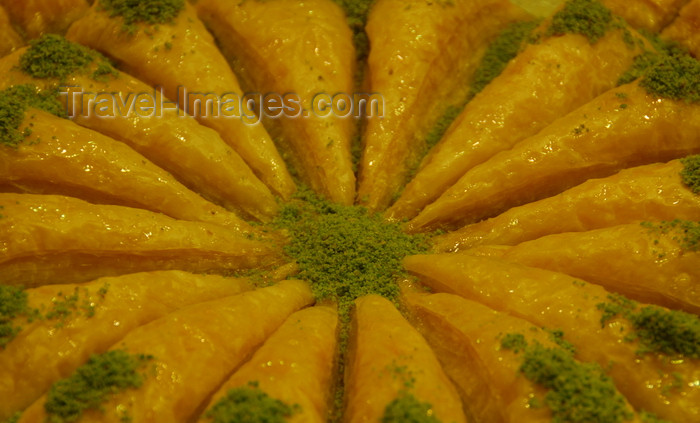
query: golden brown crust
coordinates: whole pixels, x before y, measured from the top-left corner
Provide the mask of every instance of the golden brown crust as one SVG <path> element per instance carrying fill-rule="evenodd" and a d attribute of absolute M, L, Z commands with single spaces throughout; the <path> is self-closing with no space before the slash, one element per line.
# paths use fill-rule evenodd
<path fill-rule="evenodd" d="M 172 24 L 152 25 L 136 24 L 134 35 L 124 31 L 122 17 L 112 17 L 96 3 L 85 16 L 71 25 L 66 37 L 95 49 L 114 59 L 123 70 L 154 86 L 162 86 L 166 97 L 171 100 L 178 100 L 182 109 L 187 101 L 188 110 L 196 114 L 201 123 L 218 131 L 224 140 L 236 150 L 260 179 L 276 193 L 287 199 L 295 189 L 294 185 L 283 161 L 268 134 L 260 124 L 252 125 L 240 117 L 225 117 L 211 113 L 197 113 L 193 103 L 197 100 L 195 95 L 184 96 L 185 92 L 178 87 L 184 87 L 187 93 L 213 93 L 219 97 L 231 92 L 242 99 L 242 91 L 235 76 L 216 46 L 213 37 L 208 32 L 188 2 Z"/>

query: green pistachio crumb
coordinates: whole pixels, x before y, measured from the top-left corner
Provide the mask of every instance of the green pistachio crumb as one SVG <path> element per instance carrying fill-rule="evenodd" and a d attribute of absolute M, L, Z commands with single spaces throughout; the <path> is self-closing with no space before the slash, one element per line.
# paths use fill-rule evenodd
<path fill-rule="evenodd" d="M 345 11 L 347 22 L 353 33 L 353 40 L 355 48 L 357 64 L 357 71 L 355 77 L 355 85 L 360 86 L 363 82 L 366 63 L 370 48 L 369 39 L 365 31 L 365 27 L 370 10 L 375 0 L 332 0 L 336 3 Z"/>
<path fill-rule="evenodd" d="M 641 28 L 638 32 L 650 43 L 655 51 L 665 54 L 674 55 L 681 55 L 688 54 L 687 48 L 678 42 L 676 41 L 663 38 L 658 34 Z"/>
<path fill-rule="evenodd" d="M 352 30 L 356 33 L 364 32 L 364 28 L 371 8 L 375 0 L 333 0 L 346 12 L 347 21 Z"/>
<path fill-rule="evenodd" d="M 108 292 L 110 285 L 107 283 L 106 282 L 98 291 L 98 295 L 103 298 L 105 297 L 105 296 Z"/>
<path fill-rule="evenodd" d="M 531 408 L 536 409 L 542 408 L 544 405 L 539 397 L 533 397 L 528 400 L 528 404 Z"/>
<path fill-rule="evenodd" d="M 580 124 L 580 125 L 573 129 L 572 132 L 575 135 L 580 135 L 584 133 L 585 132 L 590 132 L 590 129 L 585 126 L 585 124 Z"/>
<path fill-rule="evenodd" d="M 411 370 L 407 366 L 403 365 L 398 365 L 394 360 L 386 368 L 394 380 L 398 380 L 402 382 L 403 388 L 407 390 L 415 387 L 416 380 Z"/>
<path fill-rule="evenodd" d="M 700 318 L 696 315 L 677 310 L 669 310 L 656 306 L 641 306 L 637 303 L 619 294 L 610 294 L 607 302 L 598 304 L 597 308 L 602 311 L 601 323 L 603 327 L 607 321 L 615 317 L 620 316 L 630 321 L 632 330 L 625 340 L 630 342 L 638 341 L 640 345 L 638 354 L 651 353 L 660 353 L 670 355 L 679 355 L 695 359 L 700 358 Z"/>
<path fill-rule="evenodd" d="M 23 85 L 16 85 L 0 91 L 0 145 L 6 145 L 15 148 L 32 134 L 31 128 L 27 127 L 20 131 L 19 128 L 24 120 L 26 110 L 30 107 L 40 109 L 60 117 L 65 117 L 65 111 L 58 99 L 56 93 L 50 90 L 42 91 L 38 91 L 34 85 L 25 84 Z"/>
<path fill-rule="evenodd" d="M 524 351 L 528 344 L 523 334 L 516 333 L 512 333 L 504 335 L 501 341 L 501 347 L 505 349 L 513 350 L 515 353 L 519 353 L 520 351 Z"/>
<path fill-rule="evenodd" d="M 352 168 L 353 172 L 357 173 L 362 156 L 363 149 L 362 142 L 362 136 L 360 131 L 356 131 L 356 132 L 351 141 L 351 148 Z"/>
<path fill-rule="evenodd" d="M 599 365 L 592 363 L 579 363 L 575 361 L 570 353 L 561 349 L 546 348 L 539 344 L 535 344 L 525 351 L 522 364 L 520 370 L 526 377 L 534 382 L 542 385 L 549 390 L 545 397 L 545 403 L 552 410 L 554 422 L 620 422 L 631 419 L 633 415 L 626 405 L 623 397 L 617 391 L 611 379 L 605 375 Z"/>
<path fill-rule="evenodd" d="M 681 172 L 681 176 L 682 182 L 690 188 L 692 192 L 696 194 L 700 194 L 700 155 L 694 155 L 681 159 L 681 163 L 685 166 Z"/>
<path fill-rule="evenodd" d="M 99 0 L 99 5 L 101 9 L 107 11 L 111 17 L 119 16 L 124 20 L 122 30 L 128 33 L 133 34 L 136 30 L 136 24 L 143 23 L 150 25 L 165 24 L 171 24 L 174 20 L 185 7 L 185 0 Z"/>
<path fill-rule="evenodd" d="M 441 422 L 434 415 L 432 405 L 426 402 L 422 402 L 416 398 L 412 393 L 401 392 L 398 397 L 389 403 L 386 407 L 382 418 L 381 423 L 437 423 Z"/>
<path fill-rule="evenodd" d="M 646 34 L 647 38 L 654 47 L 654 51 L 646 51 L 636 56 L 631 67 L 618 79 L 618 85 L 626 84 L 638 79 L 640 80 L 639 84 L 650 94 L 665 98 L 690 102 L 700 102 L 700 62 L 691 56 L 686 49 L 677 43 L 661 40 L 658 36 Z"/>
<path fill-rule="evenodd" d="M 638 339 L 645 348 L 639 352 L 660 352 L 666 354 L 680 354 L 687 357 L 696 359 L 700 358 L 700 319 L 695 315 L 676 310 L 670 311 L 655 306 L 646 306 L 637 311 L 628 318 L 633 322 L 634 332 L 634 338 Z"/>
<path fill-rule="evenodd" d="M 463 107 L 452 106 L 448 106 L 443 115 L 433 127 L 426 137 L 426 147 L 429 149 L 436 145 L 441 139 L 453 122 L 459 115 L 463 109 Z"/>
<path fill-rule="evenodd" d="M 14 323 L 15 318 L 23 315 L 27 315 L 29 310 L 26 292 L 21 288 L 10 286 L 0 285 L 0 349 L 4 348 L 17 334 L 22 329 Z"/>
<path fill-rule="evenodd" d="M 546 330 L 550 335 L 550 340 L 556 344 L 563 349 L 570 352 L 571 354 L 575 354 L 576 350 L 574 345 L 564 339 L 564 331 L 557 329 L 548 329 Z"/>
<path fill-rule="evenodd" d="M 604 328 L 609 321 L 617 316 L 625 314 L 636 307 L 636 303 L 626 297 L 619 294 L 611 294 L 608 296 L 609 302 L 601 303 L 597 304 L 596 306 L 598 310 L 602 311 L 600 322 L 601 324 L 601 328 Z"/>
<path fill-rule="evenodd" d="M 81 291 L 77 286 L 71 295 L 67 295 L 60 292 L 52 301 L 51 309 L 45 313 L 44 317 L 49 320 L 58 320 L 56 327 L 61 327 L 73 316 L 82 315 L 89 318 L 94 316 L 96 304 L 90 300 L 88 290 L 84 289 L 81 296 Z M 98 294 L 103 300 L 108 288 L 104 287 L 98 291 Z"/>
<path fill-rule="evenodd" d="M 271 397 L 260 389 L 257 382 L 249 382 L 248 386 L 231 389 L 205 413 L 205 417 L 215 423 L 286 423 L 287 418 L 300 411 L 300 405 L 290 406 L 279 400 Z"/>
<path fill-rule="evenodd" d="M 339 205 L 324 200 L 307 190 L 301 189 L 295 199 L 284 206 L 274 225 L 289 232 L 290 241 L 285 247 L 285 252 L 298 263 L 300 271 L 298 277 L 309 281 L 317 300 L 329 299 L 338 301 L 341 309 L 349 308 L 357 297 L 369 294 L 377 294 L 395 301 L 399 295 L 395 277 L 405 276 L 400 263 L 405 256 L 427 251 L 427 237 L 423 235 L 408 235 L 402 232 L 400 225 L 387 223 L 378 215 L 371 215 L 366 208 Z"/>
<path fill-rule="evenodd" d="M 63 423 L 75 421 L 80 418 L 83 412 L 90 409 L 100 409 L 101 404 L 108 400 L 110 396 L 128 389 L 140 387 L 144 380 L 144 372 L 140 371 L 153 357 L 140 354 L 130 354 L 122 350 L 114 350 L 101 354 L 91 356 L 85 364 L 80 367 L 69 377 L 53 384 L 48 393 L 46 402 L 44 406 L 47 416 L 47 423 Z"/>
<path fill-rule="evenodd" d="M 636 36 L 631 32 L 624 19 L 617 17 L 613 26 L 622 29 L 622 38 L 625 44 L 631 49 L 639 46 L 643 46 L 643 42 L 642 39 Z"/>
<path fill-rule="evenodd" d="M 633 60 L 631 67 L 623 73 L 617 81 L 617 85 L 621 85 L 629 83 L 643 76 L 647 71 L 649 69 L 661 59 L 661 55 L 655 52 L 647 51 L 636 56 Z"/>
<path fill-rule="evenodd" d="M 561 35 L 569 33 L 581 34 L 588 38 L 589 42 L 593 44 L 606 34 L 606 32 L 614 26 L 613 13 L 598 0 L 568 0 L 560 10 L 552 16 L 551 24 L 544 34 L 548 36 L 553 35 Z"/>
<path fill-rule="evenodd" d="M 45 111 L 58 117 L 66 117 L 65 109 L 58 100 L 57 92 L 50 90 L 45 90 L 41 91 L 31 84 L 24 84 L 20 85 L 14 85 L 0 92 L 3 97 L 13 97 L 24 103 L 25 107 L 30 107 Z"/>
<path fill-rule="evenodd" d="M 79 44 L 68 41 L 64 37 L 53 34 L 46 34 L 30 42 L 30 46 L 20 58 L 19 69 L 30 76 L 41 79 L 52 78 L 63 80 L 73 74 L 93 71 L 91 77 L 98 81 L 103 81 L 109 76 L 115 77 L 117 73 L 110 63 L 105 57 L 93 50 Z M 95 71 L 88 65 L 96 64 Z"/>
<path fill-rule="evenodd" d="M 24 112 L 26 109 L 26 104 L 21 98 L 17 98 L 13 96 L 6 96 L 4 90 L 0 95 L 0 144 L 12 147 L 16 147 L 25 139 L 25 133 L 19 131 L 18 129 L 24 119 Z"/>
<path fill-rule="evenodd" d="M 522 351 L 522 362 L 519 370 L 529 380 L 548 389 L 543 403 L 552 411 L 552 422 L 582 422 L 619 423 L 633 418 L 633 413 L 628 408 L 623 396 L 617 391 L 614 384 L 597 363 L 578 363 L 570 351 L 558 347 L 548 348 L 535 341 L 529 345 L 521 334 L 510 334 L 505 336 L 501 344 L 504 348 L 508 346 L 517 347 L 516 354 Z"/>
<path fill-rule="evenodd" d="M 516 56 L 532 32 L 538 25 L 540 21 L 519 21 L 511 24 L 501 31 L 497 37 L 490 43 L 479 65 L 474 74 L 474 79 L 471 85 L 471 94 L 474 95 L 478 93 L 492 80 L 499 75 L 505 68 L 508 62 Z"/>
<path fill-rule="evenodd" d="M 668 236 L 680 246 L 683 252 L 697 252 L 700 248 L 700 222 L 689 221 L 685 220 L 676 219 L 671 221 L 653 222 L 642 222 L 642 226 L 648 229 L 650 235 L 659 236 Z"/>
<path fill-rule="evenodd" d="M 689 55 L 663 55 L 654 65 L 649 68 L 640 81 L 640 86 L 646 89 L 648 93 L 673 100 L 681 100 L 689 102 L 700 102 L 700 62 L 696 59 Z"/>

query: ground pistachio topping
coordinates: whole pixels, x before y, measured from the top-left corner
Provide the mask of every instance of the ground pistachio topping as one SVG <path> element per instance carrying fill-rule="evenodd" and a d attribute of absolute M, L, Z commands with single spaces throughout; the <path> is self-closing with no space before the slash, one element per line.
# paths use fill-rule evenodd
<path fill-rule="evenodd" d="M 630 83 L 644 75 L 646 71 L 659 61 L 661 57 L 661 54 L 650 51 L 646 51 L 638 55 L 633 60 L 633 62 L 629 69 L 624 72 L 617 81 L 617 86 Z"/>
<path fill-rule="evenodd" d="M 630 342 L 638 341 L 640 345 L 637 354 L 654 353 L 661 353 L 669 355 L 681 355 L 688 358 L 700 359 L 700 318 L 696 315 L 677 310 L 670 310 L 655 306 L 642 306 L 636 302 L 618 294 L 609 294 L 607 302 L 597 304 L 597 308 L 602 311 L 601 326 L 604 327 L 609 320 L 618 316 L 623 317 L 631 323 L 631 329 L 625 339 Z"/>
<path fill-rule="evenodd" d="M 285 423 L 289 417 L 300 411 L 300 406 L 296 404 L 291 406 L 277 399 L 271 397 L 260 389 L 257 382 L 249 382 L 247 386 L 240 387 L 231 389 L 205 413 L 205 417 L 213 423 Z"/>
<path fill-rule="evenodd" d="M 132 34 L 136 31 L 136 24 L 141 23 L 152 25 L 173 23 L 174 20 L 185 7 L 185 0 L 99 0 L 99 7 L 109 13 L 109 17 L 121 17 L 124 21 L 122 29 L 126 32 Z"/>
<path fill-rule="evenodd" d="M 378 294 L 396 302 L 399 292 L 395 279 L 406 275 L 401 266 L 402 259 L 406 256 L 428 251 L 427 237 L 423 235 L 407 235 L 401 229 L 400 224 L 388 223 L 379 215 L 373 215 L 364 207 L 339 205 L 320 198 L 307 189 L 300 189 L 294 200 L 284 205 L 274 224 L 277 228 L 286 230 L 289 236 L 289 242 L 285 247 L 285 253 L 295 260 L 299 267 L 299 274 L 295 276 L 310 282 L 317 300 L 329 299 L 337 301 L 341 310 L 349 308 L 356 298 L 369 294 Z"/>
<path fill-rule="evenodd" d="M 700 194 L 700 155 L 693 155 L 681 159 L 681 163 L 685 166 L 681 172 L 681 176 L 682 182 L 690 188 L 692 192 L 696 194 Z"/>
<path fill-rule="evenodd" d="M 45 313 L 43 317 L 48 320 L 54 320 L 58 321 L 55 327 L 61 327 L 72 317 L 81 315 L 88 318 L 93 317 L 95 313 L 96 303 L 91 301 L 89 291 L 85 288 L 83 288 L 81 297 L 81 288 L 75 287 L 73 293 L 69 295 L 60 291 L 52 301 L 51 308 Z M 104 299 L 109 285 L 105 284 L 98 292 L 99 299 Z"/>
<path fill-rule="evenodd" d="M 503 336 L 501 340 L 501 347 L 508 350 L 512 350 L 516 353 L 523 352 L 528 345 L 525 336 L 519 333 L 510 333 Z"/>
<path fill-rule="evenodd" d="M 428 150 L 437 144 L 442 138 L 453 122 L 463 110 L 463 106 L 460 107 L 452 105 L 447 107 L 447 108 L 443 114 L 426 136 L 426 148 Z"/>
<path fill-rule="evenodd" d="M 481 91 L 492 80 L 499 75 L 505 68 L 508 62 L 518 54 L 523 46 L 539 23 L 539 21 L 521 21 L 512 23 L 502 30 L 496 38 L 489 45 L 474 75 L 474 79 L 471 85 L 471 94 L 474 95 Z"/>
<path fill-rule="evenodd" d="M 395 360 L 385 368 L 393 379 L 400 382 L 402 386 L 398 393 L 396 398 L 389 403 L 385 408 L 381 423 L 439 423 L 439 420 L 435 417 L 432 405 L 427 402 L 421 402 L 411 393 L 417 382 L 412 372 L 407 366 L 397 364 Z"/>
<path fill-rule="evenodd" d="M 700 61 L 687 54 L 679 55 L 674 55 L 664 54 L 645 72 L 640 81 L 640 85 L 649 93 L 660 97 L 691 102 L 700 102 Z"/>
<path fill-rule="evenodd" d="M 676 219 L 671 221 L 653 222 L 642 222 L 641 225 L 649 230 L 649 234 L 658 236 L 662 235 L 671 237 L 671 239 L 678 243 L 683 252 L 696 252 L 700 250 L 700 222 L 689 221 L 687 220 Z M 657 239 L 654 243 L 658 243 Z"/>
<path fill-rule="evenodd" d="M 89 299 L 89 293 L 87 289 L 84 290 L 84 296 L 80 302 L 80 290 L 77 286 L 72 295 L 65 295 L 59 292 L 56 299 L 54 298 L 48 311 L 43 308 L 41 310 L 29 307 L 27 293 L 23 288 L 0 285 L 0 349 L 4 348 L 16 335 L 22 328 L 13 322 L 16 317 L 24 317 L 30 322 L 37 320 L 53 320 L 57 321 L 55 328 L 63 327 L 69 318 L 79 314 L 89 318 L 94 316 L 97 304 Z M 105 284 L 98 292 L 99 299 L 104 299 L 109 285 Z"/>
<path fill-rule="evenodd" d="M 24 119 L 24 113 L 26 109 L 26 104 L 24 100 L 15 96 L 9 95 L 3 90 L 0 94 L 0 145 L 6 145 L 12 147 L 16 147 L 31 133 L 27 130 L 19 132 L 19 128 Z"/>
<path fill-rule="evenodd" d="M 15 148 L 31 135 L 32 132 L 29 126 L 20 131 L 19 129 L 25 118 L 25 113 L 28 107 L 32 107 L 43 110 L 60 117 L 65 117 L 65 110 L 58 100 L 56 93 L 50 90 L 44 91 L 38 91 L 33 85 L 25 84 L 23 85 L 16 85 L 0 91 L 0 145 L 6 145 Z"/>
<path fill-rule="evenodd" d="M 19 67 L 23 72 L 33 77 L 42 79 L 47 78 L 55 78 L 62 80 L 73 74 L 83 72 L 92 72 L 90 76 L 97 81 L 104 81 L 108 76 L 117 77 L 117 72 L 106 58 L 97 52 L 79 44 L 71 42 L 61 36 L 53 34 L 45 34 L 39 38 L 31 41 L 28 49 L 20 58 Z M 95 62 L 96 68 L 89 67 Z"/>
<path fill-rule="evenodd" d="M 550 26 L 545 32 L 546 36 L 567 34 L 572 33 L 584 35 L 588 39 L 590 43 L 594 43 L 604 36 L 608 30 L 614 27 L 616 23 L 611 11 L 598 0 L 568 0 L 560 10 L 553 15 Z"/>
<path fill-rule="evenodd" d="M 689 54 L 686 48 L 675 42 L 662 40 L 655 34 L 645 34 L 646 38 L 652 45 L 655 50 L 647 50 L 635 57 L 631 66 L 618 80 L 618 85 L 626 84 L 639 79 L 639 84 L 650 94 L 664 98 L 689 102 L 700 102 L 700 62 Z"/>
<path fill-rule="evenodd" d="M 441 423 L 434 415 L 432 405 L 426 402 L 422 402 L 416 398 L 413 394 L 405 392 L 401 392 L 398 397 L 389 403 L 386 407 L 380 423 Z"/>
<path fill-rule="evenodd" d="M 13 321 L 20 316 L 25 316 L 30 313 L 30 309 L 28 305 L 27 294 L 22 288 L 12 286 L 0 285 L 0 349 L 3 349 L 17 334 L 22 329 Z"/>
<path fill-rule="evenodd" d="M 624 398 L 616 389 L 614 384 L 597 363 L 581 363 L 576 361 L 570 351 L 559 347 L 547 348 L 538 342 L 528 343 L 523 334 L 506 334 L 501 341 L 501 347 L 522 355 L 522 361 L 519 370 L 527 379 L 542 386 L 548 390 L 544 398 L 544 405 L 552 411 L 552 422 L 571 423 L 581 422 L 617 423 L 632 419 L 634 415 L 625 402 Z"/>
<path fill-rule="evenodd" d="M 44 406 L 47 416 L 47 423 L 64 423 L 78 420 L 84 411 L 92 409 L 99 410 L 101 406 L 110 396 L 128 389 L 140 387 L 143 383 L 145 376 L 144 368 L 154 357 L 141 354 L 131 354 L 123 350 L 113 350 L 102 354 L 92 355 L 85 364 L 80 367 L 69 377 L 53 384 L 50 389 Z"/>
<path fill-rule="evenodd" d="M 345 12 L 348 24 L 353 32 L 354 41 L 356 52 L 356 56 L 359 61 L 360 65 L 364 65 L 369 52 L 369 42 L 368 37 L 365 31 L 365 27 L 370 10 L 375 0 L 334 0 Z"/>
<path fill-rule="evenodd" d="M 564 339 L 564 333 L 562 330 L 558 329 L 553 330 L 545 329 L 550 335 L 550 340 L 556 344 L 563 349 L 568 351 L 572 354 L 576 354 L 576 349 L 574 345 Z"/>
<path fill-rule="evenodd" d="M 353 33 L 353 41 L 355 49 L 357 69 L 355 73 L 354 80 L 355 86 L 359 89 L 363 84 L 365 75 L 367 58 L 369 54 L 369 40 L 366 32 L 365 27 L 370 10 L 376 0 L 332 0 L 336 3 L 345 11 L 346 16 L 346 20 Z M 351 143 L 351 152 L 353 167 L 353 171 L 357 171 L 358 165 L 361 159 L 362 150 L 361 135 L 361 120 L 356 123 L 356 132 Z"/>

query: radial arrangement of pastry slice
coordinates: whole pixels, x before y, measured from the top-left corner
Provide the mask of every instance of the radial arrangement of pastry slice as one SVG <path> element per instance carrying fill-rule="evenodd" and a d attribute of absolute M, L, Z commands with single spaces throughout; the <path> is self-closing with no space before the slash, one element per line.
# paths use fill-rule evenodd
<path fill-rule="evenodd" d="M 0 0 L 0 423 L 145 422 L 270 423 L 700 422 L 700 0 Z"/>

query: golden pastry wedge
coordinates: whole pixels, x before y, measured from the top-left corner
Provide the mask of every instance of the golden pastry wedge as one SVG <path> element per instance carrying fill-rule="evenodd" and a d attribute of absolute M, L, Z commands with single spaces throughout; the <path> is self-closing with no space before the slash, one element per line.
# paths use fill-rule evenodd
<path fill-rule="evenodd" d="M 409 295 L 406 303 L 419 320 L 418 327 L 428 340 L 442 362 L 443 367 L 460 389 L 465 407 L 475 422 L 510 422 L 593 421 L 637 421 L 632 408 L 600 367 L 580 364 L 569 357 L 571 353 L 553 341 L 551 334 L 522 319 L 493 310 L 481 304 L 450 294 L 441 293 L 429 295 Z M 562 378 L 561 390 L 535 379 L 523 372 L 523 366 L 542 366 Z M 554 357 L 563 359 L 571 368 L 563 370 L 550 361 Z M 527 348 L 535 347 L 544 358 L 538 361 Z M 566 375 L 574 367 L 579 380 Z M 577 384 L 578 390 L 570 389 Z"/>
<path fill-rule="evenodd" d="M 25 44 L 22 38 L 15 30 L 12 26 L 8 15 L 4 8 L 0 4 L 0 57 L 6 55 Z"/>
<path fill-rule="evenodd" d="M 121 206 L 95 205 L 70 197 L 47 195 L 0 193 L 0 279 L 5 284 L 31 287 L 40 285 L 89 281 L 101 276 L 110 276 L 149 270 L 186 270 L 196 272 L 230 272 L 242 269 L 261 267 L 281 261 L 280 251 L 270 243 L 248 239 L 247 235 L 213 224 L 176 220 L 158 213 Z"/>
<path fill-rule="evenodd" d="M 520 141 L 511 149 L 499 153 L 468 171 L 460 180 L 408 223 L 411 231 L 422 231 L 441 226 L 451 226 L 475 222 L 498 214 L 512 207 L 551 196 L 592 178 L 608 176 L 624 168 L 673 159 L 700 152 L 700 101 L 675 100 L 650 94 L 637 81 L 610 90 L 565 116 L 557 120 L 537 134 Z M 659 67 L 659 73 L 666 72 L 665 68 Z M 694 67 L 700 67 L 692 58 Z"/>
<path fill-rule="evenodd" d="M 14 22 L 26 35 L 29 39 L 36 38 L 46 33 L 64 33 L 68 28 L 71 23 L 79 18 L 88 10 L 89 6 L 88 0 L 28 0 L 24 1 L 10 0 L 0 0 L 0 6 L 4 6 Z"/>
<path fill-rule="evenodd" d="M 68 376 L 92 354 L 104 352 L 130 331 L 144 324 L 184 306 L 237 294 L 250 289 L 248 280 L 235 279 L 214 275 L 205 276 L 178 271 L 161 271 L 131 274 L 117 277 L 105 277 L 86 284 L 48 285 L 26 290 L 28 316 L 22 316 L 15 319 L 21 329 L 5 347 L 0 350 L 0 416 L 3 420 L 24 409 L 43 394 L 53 382 Z M 33 316 L 33 310 L 37 310 L 40 317 Z"/>
<path fill-rule="evenodd" d="M 457 391 L 441 368 L 437 359 L 425 340 L 402 316 L 390 301 L 377 295 L 368 295 L 356 300 L 350 339 L 350 346 L 347 361 L 345 391 L 347 407 L 344 412 L 344 422 L 372 422 L 381 421 L 389 404 L 404 395 L 413 395 L 419 402 L 429 404 L 433 415 L 441 422 L 466 422 L 461 403 Z"/>
<path fill-rule="evenodd" d="M 59 36 L 44 36 L 27 49 L 22 49 L 0 60 L 0 85 L 4 87 L 17 84 L 31 83 L 52 90 L 57 86 L 64 87 L 59 97 L 69 115 L 75 123 L 122 141 L 170 173 L 189 188 L 230 210 L 261 220 L 267 220 L 277 212 L 277 206 L 274 196 L 233 149 L 224 142 L 216 131 L 201 125 L 181 111 L 169 107 L 161 93 L 135 78 L 108 66 L 96 52 L 70 42 Z M 93 61 L 90 65 L 77 67 L 86 56 Z M 48 70 L 57 61 L 63 64 L 60 69 Z M 100 66 L 105 69 L 106 75 L 95 75 Z M 63 72 L 69 72 L 69 76 L 58 78 Z"/>
<path fill-rule="evenodd" d="M 437 251 L 460 251 L 480 245 L 496 244 L 513 245 L 555 233 L 578 232 L 646 220 L 662 221 L 675 219 L 700 220 L 700 193 L 694 193 L 682 180 L 684 165 L 679 159 L 666 163 L 658 163 L 626 169 L 610 177 L 590 180 L 554 196 L 513 208 L 492 218 L 466 226 L 433 239 L 433 248 Z M 700 155 L 685 160 L 700 161 Z"/>
<path fill-rule="evenodd" d="M 289 316 L 279 329 L 270 336 L 248 361 L 231 376 L 213 396 L 201 417 L 198 421 L 203 423 L 211 421 L 209 414 L 216 414 L 216 407 L 222 407 L 231 401 L 228 397 L 231 390 L 245 388 L 252 383 L 269 396 L 293 407 L 295 412 L 285 421 L 292 423 L 322 423 L 328 421 L 328 408 L 334 380 L 333 374 L 336 351 L 336 338 L 338 327 L 338 317 L 336 309 L 328 306 L 316 306 L 299 311 Z"/>
<path fill-rule="evenodd" d="M 371 9 L 366 28 L 371 47 L 368 59 L 368 74 L 370 90 L 381 94 L 384 100 L 384 118 L 368 119 L 363 137 L 364 148 L 359 171 L 358 202 L 371 210 L 380 211 L 388 207 L 405 182 L 409 168 L 417 163 L 419 151 L 425 147 L 425 137 L 449 106 L 461 104 L 468 93 L 470 81 L 487 45 L 508 23 L 528 17 L 526 13 L 504 0 L 487 0 L 447 2 L 423 0 L 378 0 Z"/>
<path fill-rule="evenodd" d="M 557 119 L 614 87 L 620 76 L 633 64 L 633 58 L 642 52 L 645 44 L 637 34 L 595 0 L 570 0 L 564 4 L 573 7 L 589 7 L 583 11 L 596 17 L 593 21 L 582 20 L 578 32 L 548 34 L 557 27 L 557 19 L 572 19 L 572 13 L 565 8 L 543 22 L 534 33 L 540 35 L 538 42 L 529 44 L 513 59 L 499 75 L 468 103 L 439 143 L 431 150 L 422 167 L 406 187 L 401 196 L 387 212 L 387 217 L 397 220 L 413 218 L 428 204 L 434 201 L 468 171 L 498 153 L 511 148 L 520 141 L 537 133 Z M 602 24 L 597 14 L 605 12 L 608 20 L 603 29 L 605 34 L 597 38 L 587 34 Z M 543 95 L 551 90 L 556 90 L 558 95 Z"/>
<path fill-rule="evenodd" d="M 99 407 L 91 407 L 72 417 L 73 421 L 86 422 L 123 422 L 124 415 L 136 422 L 156 421 L 186 422 L 195 417 L 198 409 L 235 368 L 245 360 L 293 312 L 313 302 L 311 291 L 306 283 L 298 280 L 289 280 L 270 287 L 183 308 L 132 331 L 110 349 L 152 357 L 143 372 L 143 383 L 135 388 L 122 390 L 106 397 Z M 39 422 L 52 416 L 46 414 L 47 395 L 38 400 L 23 413 L 18 422 Z M 51 401 L 51 390 L 47 398 Z"/>
<path fill-rule="evenodd" d="M 56 194 L 74 196 L 94 203 L 111 204 L 141 208 L 160 213 L 179 219 L 215 223 L 237 231 L 252 231 L 251 226 L 233 213 L 206 200 L 180 183 L 170 174 L 150 161 L 127 145 L 111 138 L 39 109 L 29 107 L 24 112 L 24 118 L 16 132 L 29 134 L 16 146 L 0 143 L 0 186 L 4 191 L 44 194 Z M 14 95 L 22 96 L 25 91 L 33 94 L 34 87 L 20 85 L 21 91 Z M 3 96 L 9 91 L 4 89 Z"/>
<path fill-rule="evenodd" d="M 155 23 L 145 23 L 136 18 L 135 22 L 129 23 L 112 9 L 106 10 L 104 0 L 97 0 L 88 13 L 70 27 L 67 38 L 95 49 L 114 59 L 122 69 L 152 86 L 162 86 L 164 96 L 197 117 L 201 123 L 218 131 L 223 139 L 238 152 L 259 178 L 275 192 L 287 199 L 296 188 L 283 161 L 270 137 L 251 111 L 240 107 L 236 110 L 226 111 L 232 103 L 245 108 L 242 91 L 235 76 L 204 25 L 197 17 L 189 2 L 183 2 L 183 7 L 180 11 L 164 8 L 173 12 L 172 16 L 157 15 L 159 8 L 152 8 L 155 14 L 151 15 L 143 8 L 138 9 Z M 126 15 L 133 12 L 125 10 Z"/>
<path fill-rule="evenodd" d="M 536 325 L 564 331 L 564 339 L 575 346 L 577 360 L 598 362 L 614 380 L 617 387 L 636 409 L 650 412 L 670 421 L 690 422 L 700 418 L 700 342 L 697 337 L 698 316 L 654 306 L 644 307 L 620 296 L 612 295 L 600 286 L 587 283 L 568 275 L 524 266 L 503 260 L 452 253 L 448 254 L 409 256 L 404 261 L 404 266 L 433 290 L 453 293 L 527 320 Z M 690 356 L 683 355 L 686 350 L 691 350 Z"/>
<path fill-rule="evenodd" d="M 358 110 L 330 108 L 330 103 L 336 95 L 354 103 L 353 88 L 356 57 L 351 33 L 342 10 L 333 0 L 279 0 L 234 2 L 226 0 L 202 0 L 194 3 L 200 17 L 214 33 L 224 53 L 242 79 L 247 89 L 263 94 L 270 93 L 269 98 L 285 97 L 284 104 L 275 103 L 274 107 L 281 106 L 285 109 L 262 110 L 278 128 L 283 146 L 303 181 L 318 193 L 335 202 L 348 205 L 353 203 L 355 192 L 355 182 L 350 151 L 351 139 Z"/>
<path fill-rule="evenodd" d="M 663 223 L 626 224 L 588 231 L 556 234 L 546 236 L 510 247 L 502 247 L 495 251 L 490 251 L 488 246 L 464 251 L 468 254 L 496 255 L 503 259 L 529 266 L 560 272 L 604 286 L 611 291 L 618 292 L 640 301 L 658 304 L 700 314 L 700 255 L 697 244 L 700 233 L 700 223 L 675 221 Z"/>
<path fill-rule="evenodd" d="M 663 38 L 673 40 L 686 47 L 696 58 L 700 58 L 700 0 L 690 0 L 681 10 L 678 16 L 672 23 L 665 28 L 661 34 Z"/>

